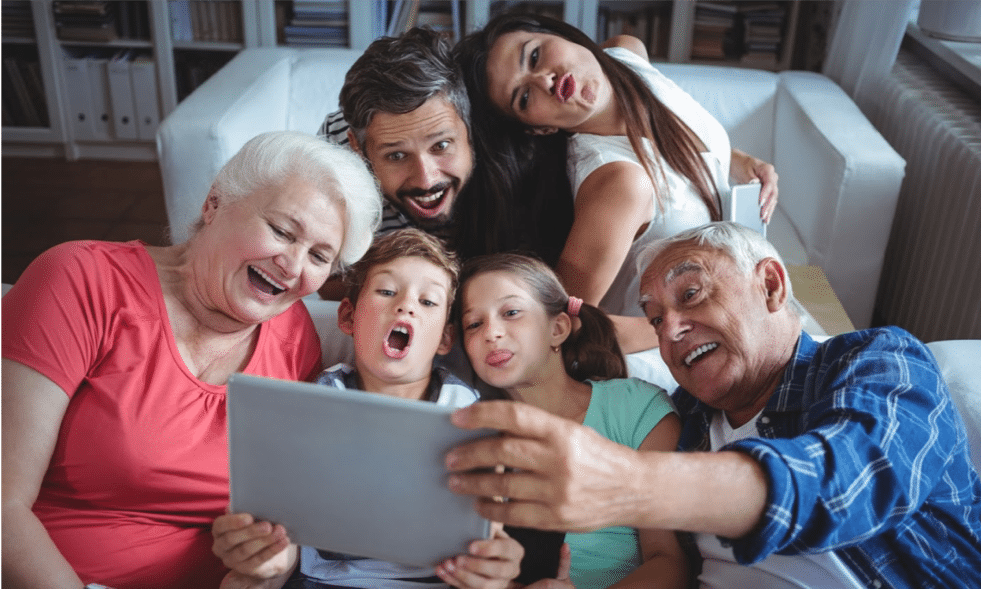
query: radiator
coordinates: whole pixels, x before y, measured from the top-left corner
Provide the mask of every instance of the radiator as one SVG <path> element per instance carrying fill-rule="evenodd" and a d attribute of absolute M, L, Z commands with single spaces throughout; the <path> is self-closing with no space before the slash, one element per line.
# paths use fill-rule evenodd
<path fill-rule="evenodd" d="M 905 51 L 901 51 L 876 109 L 870 118 L 890 144 L 907 160 L 906 176 L 900 193 L 877 295 L 874 324 L 889 324 L 903 327 L 924 341 L 981 338 L 981 104 L 940 76 L 918 57 Z"/>

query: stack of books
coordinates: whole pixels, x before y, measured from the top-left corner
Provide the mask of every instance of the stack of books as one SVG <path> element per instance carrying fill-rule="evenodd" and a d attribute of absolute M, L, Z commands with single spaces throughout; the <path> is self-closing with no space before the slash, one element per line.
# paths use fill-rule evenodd
<path fill-rule="evenodd" d="M 462 30 L 459 0 L 452 0 L 448 2 L 442 1 L 422 1 L 419 5 L 415 25 L 428 27 L 447 36 L 455 42 L 462 38 Z"/>
<path fill-rule="evenodd" d="M 621 34 L 636 36 L 644 43 L 651 58 L 666 58 L 670 33 L 672 1 L 659 1 L 655 2 L 619 2 L 615 4 L 600 5 L 597 24 L 598 38 L 602 41 Z"/>
<path fill-rule="evenodd" d="M 345 0 L 294 0 L 292 18 L 284 27 L 284 40 L 288 46 L 345 47 L 348 46 L 348 19 L 347 6 Z"/>
<path fill-rule="evenodd" d="M 742 63 L 758 67 L 769 68 L 776 67 L 782 47 L 786 10 L 784 6 L 775 2 L 746 2 L 741 7 L 744 31 Z"/>
<path fill-rule="evenodd" d="M 56 0 L 53 4 L 53 8 L 57 37 L 62 40 L 104 42 L 115 40 L 120 37 L 116 22 L 117 18 L 117 3 L 105 0 L 97 1 L 78 1 Z"/>
<path fill-rule="evenodd" d="M 35 34 L 31 9 L 30 2 L 26 0 L 19 1 L 4 1 L 2 4 L 2 35 L 5 40 L 13 38 L 30 39 L 35 39 Z"/>
<path fill-rule="evenodd" d="M 242 43 L 244 39 L 241 8 L 241 3 L 236 0 L 172 0 L 169 4 L 172 36 L 174 41 L 190 42 L 195 41 L 234 43 Z"/>
<path fill-rule="evenodd" d="M 695 59 L 731 59 L 737 56 L 739 50 L 738 45 L 738 14 L 739 8 L 735 2 L 698 2 L 695 11 L 691 57 Z"/>

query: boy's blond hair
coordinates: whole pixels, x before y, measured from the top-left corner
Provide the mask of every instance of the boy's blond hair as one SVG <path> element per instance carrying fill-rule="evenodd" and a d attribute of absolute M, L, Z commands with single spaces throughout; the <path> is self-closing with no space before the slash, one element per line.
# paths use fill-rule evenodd
<path fill-rule="evenodd" d="M 405 257 L 418 257 L 426 260 L 446 272 L 451 280 L 447 294 L 447 313 L 451 307 L 459 283 L 460 265 L 456 254 L 450 251 L 442 240 L 417 228 L 406 228 L 391 232 L 376 238 L 363 257 L 344 274 L 344 281 L 347 288 L 347 298 L 356 306 L 360 292 L 371 270 L 376 267 Z"/>

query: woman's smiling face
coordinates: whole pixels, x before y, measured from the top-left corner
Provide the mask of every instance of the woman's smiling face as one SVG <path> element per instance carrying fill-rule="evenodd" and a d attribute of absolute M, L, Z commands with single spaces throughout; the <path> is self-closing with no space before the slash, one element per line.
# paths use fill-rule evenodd
<path fill-rule="evenodd" d="M 315 292 L 330 274 L 343 242 L 345 231 L 344 206 L 335 198 L 323 193 L 317 188 L 299 179 L 289 179 L 281 184 L 261 188 L 237 201 L 226 203 L 209 195 L 203 211 L 205 226 L 201 231 L 207 258 L 202 276 L 206 277 L 206 285 L 202 290 L 209 306 L 244 324 L 258 324 L 278 315 L 302 297 Z"/>
<path fill-rule="evenodd" d="M 517 31 L 500 36 L 489 52 L 487 65 L 488 91 L 492 103 L 505 114 L 533 128 L 556 128 L 574 132 L 584 123 L 607 108 L 612 102 L 611 86 L 595 56 L 585 47 L 558 36 L 545 33 Z"/>

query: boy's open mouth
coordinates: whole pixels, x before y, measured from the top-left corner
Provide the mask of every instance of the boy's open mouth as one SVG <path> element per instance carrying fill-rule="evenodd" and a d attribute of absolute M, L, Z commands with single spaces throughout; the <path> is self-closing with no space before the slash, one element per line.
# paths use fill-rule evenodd
<path fill-rule="evenodd" d="M 410 325 L 406 323 L 399 322 L 392 327 L 384 343 L 384 350 L 386 355 L 391 358 L 398 359 L 404 357 L 408 352 L 412 336 L 412 329 Z"/>

